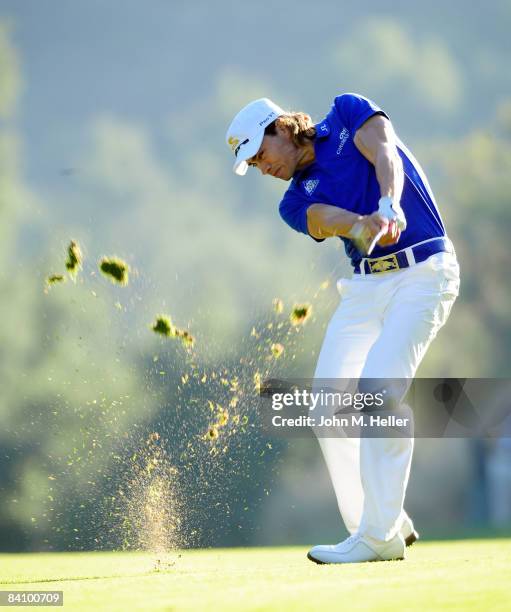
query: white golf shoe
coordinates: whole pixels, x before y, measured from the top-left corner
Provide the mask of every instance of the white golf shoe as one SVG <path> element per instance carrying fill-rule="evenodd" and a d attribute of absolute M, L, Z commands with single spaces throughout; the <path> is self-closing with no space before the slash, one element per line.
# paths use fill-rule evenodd
<path fill-rule="evenodd" d="M 400 532 L 395 537 L 388 541 L 381 541 L 358 533 L 349 537 L 342 542 L 336 545 L 324 545 L 316 546 L 309 551 L 308 556 L 309 560 L 319 564 L 348 563 L 355 563 L 392 560 L 401 560 L 405 558 L 405 542 Z"/>

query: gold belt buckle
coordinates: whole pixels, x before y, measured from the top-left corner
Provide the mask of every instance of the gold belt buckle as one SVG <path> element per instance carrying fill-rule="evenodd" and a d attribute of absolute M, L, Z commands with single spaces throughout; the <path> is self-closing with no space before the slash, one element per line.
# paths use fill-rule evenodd
<path fill-rule="evenodd" d="M 375 259 L 369 259 L 367 260 L 369 267 L 371 273 L 382 273 L 391 271 L 399 269 L 399 265 L 396 254 L 393 254 L 388 256 Z"/>

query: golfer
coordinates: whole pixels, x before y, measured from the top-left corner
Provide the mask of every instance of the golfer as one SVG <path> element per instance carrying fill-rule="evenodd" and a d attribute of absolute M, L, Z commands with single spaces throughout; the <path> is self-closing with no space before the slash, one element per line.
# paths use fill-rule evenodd
<path fill-rule="evenodd" d="M 247 104 L 233 119 L 225 138 L 235 157 L 234 172 L 243 176 L 250 165 L 263 173 L 290 183 L 279 206 L 280 216 L 291 228 L 319 241 L 329 238 L 341 239 L 354 271 L 351 278 L 338 280 L 340 303 L 327 328 L 315 372 L 315 379 L 412 379 L 432 340 L 446 321 L 459 291 L 459 267 L 427 178 L 416 159 L 397 136 L 387 114 L 372 101 L 360 95 L 348 93 L 336 97 L 327 116 L 317 124 L 304 112 L 287 112 L 265 97 Z M 406 437 L 319 438 L 342 518 L 351 536 L 339 544 L 315 546 L 307 556 L 316 563 L 343 563 L 403 559 L 406 547 L 419 537 L 403 507 L 413 450 L 413 439 Z"/>

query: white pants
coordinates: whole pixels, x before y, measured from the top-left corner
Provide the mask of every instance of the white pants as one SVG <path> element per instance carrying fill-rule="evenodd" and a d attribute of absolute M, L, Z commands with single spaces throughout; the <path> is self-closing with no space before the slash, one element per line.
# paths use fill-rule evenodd
<path fill-rule="evenodd" d="M 348 378 L 413 378 L 418 367 L 429 345 L 446 321 L 459 291 L 459 267 L 454 254 L 438 253 L 423 262 L 399 271 L 342 279 L 338 283 L 341 301 L 329 324 L 317 363 L 315 379 Z M 318 438 L 332 481 L 341 515 L 350 534 L 359 531 L 382 540 L 391 539 L 401 527 L 405 516 L 403 507 L 413 451 L 413 439 L 401 438 L 339 438 Z"/>

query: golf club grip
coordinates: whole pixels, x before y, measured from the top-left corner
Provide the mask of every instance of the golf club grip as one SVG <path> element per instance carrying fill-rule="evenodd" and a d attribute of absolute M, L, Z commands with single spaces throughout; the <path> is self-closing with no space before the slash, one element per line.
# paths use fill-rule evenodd
<path fill-rule="evenodd" d="M 386 232 L 388 228 L 385 228 L 380 230 L 372 240 L 368 246 L 366 251 L 366 255 L 370 255 L 374 249 L 377 243 L 383 236 Z"/>

